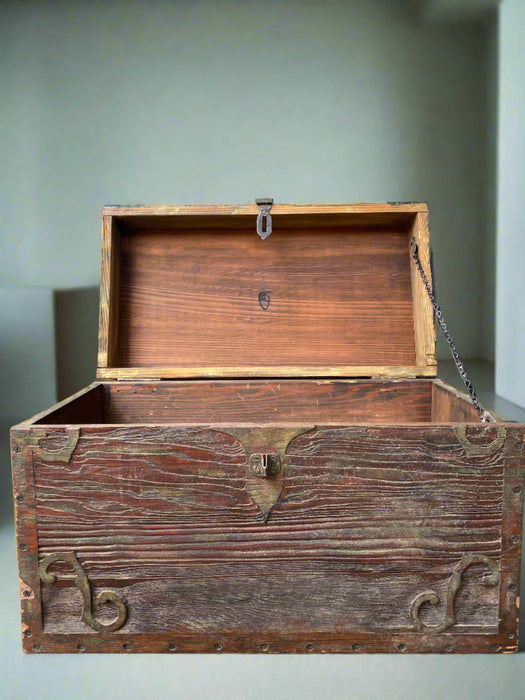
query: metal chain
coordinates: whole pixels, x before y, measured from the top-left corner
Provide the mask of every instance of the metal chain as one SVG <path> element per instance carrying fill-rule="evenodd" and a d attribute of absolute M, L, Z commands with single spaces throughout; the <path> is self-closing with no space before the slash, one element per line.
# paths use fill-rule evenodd
<path fill-rule="evenodd" d="M 452 336 L 446 325 L 441 309 L 435 294 L 435 286 L 432 288 L 423 268 L 419 256 L 418 242 L 412 238 L 410 245 L 412 257 L 420 273 L 424 286 L 432 304 L 435 316 L 444 334 L 456 366 L 462 380 L 468 392 L 473 405 L 476 409 L 480 420 L 484 422 L 495 422 L 495 418 L 481 405 L 470 379 L 456 349 Z"/>

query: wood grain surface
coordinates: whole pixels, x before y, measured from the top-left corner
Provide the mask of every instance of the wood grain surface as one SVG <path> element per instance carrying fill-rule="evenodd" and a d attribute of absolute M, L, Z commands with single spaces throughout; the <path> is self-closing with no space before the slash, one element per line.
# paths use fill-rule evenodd
<path fill-rule="evenodd" d="M 253 232 L 168 232 L 147 231 L 121 237 L 119 366 L 182 366 L 240 367 L 261 366 L 295 365 L 415 365 L 414 325 L 406 233 L 347 233 L 343 231 L 276 231 L 264 242 Z M 269 306 L 263 310 L 259 300 L 261 294 L 268 294 Z"/>
<path fill-rule="evenodd" d="M 185 367 L 177 366 L 127 367 L 109 367 L 97 369 L 97 378 L 101 379 L 134 380 L 140 381 L 145 380 L 200 378 L 242 378 L 247 379 L 270 378 L 281 378 L 285 379 L 306 377 L 315 379 L 332 378 L 397 378 L 434 377 L 436 373 L 434 366 L 419 367 L 415 366 L 351 365 L 330 366 L 316 365 L 285 365 L 275 366 L 261 365 L 227 367 L 221 366 L 201 366 L 193 365 Z"/>
<path fill-rule="evenodd" d="M 102 222 L 102 243 L 99 320 L 98 356 L 97 367 L 106 367 L 114 363 L 118 358 L 119 326 L 120 266 L 120 232 L 117 222 L 113 217 L 104 215 Z"/>
<path fill-rule="evenodd" d="M 104 423 L 104 393 L 103 386 L 99 384 L 93 384 L 38 414 L 26 423 L 59 424 L 72 424 L 77 425 L 95 423 Z"/>
<path fill-rule="evenodd" d="M 433 307 L 414 259 L 410 257 L 415 335 L 416 360 L 417 366 L 437 367 L 435 328 L 435 321 Z M 419 212 L 415 217 L 410 232 L 410 238 L 417 242 L 420 262 L 428 280 L 432 280 L 432 271 L 430 263 L 430 245 L 427 212 Z"/>
<path fill-rule="evenodd" d="M 140 423 L 219 424 L 225 422 L 234 424 L 305 423 L 413 423 L 424 422 L 443 423 L 480 422 L 476 411 L 466 396 L 437 380 L 332 380 L 256 380 L 214 380 L 97 382 L 26 421 L 22 425 L 99 424 Z"/>
<path fill-rule="evenodd" d="M 272 217 L 281 228 L 304 227 L 313 222 L 316 227 L 361 226 L 396 228 L 408 231 L 416 214 L 429 212 L 427 203 L 398 203 L 310 204 L 288 204 L 274 203 L 271 210 Z M 259 210 L 256 203 L 245 205 L 150 205 L 128 206 L 108 206 L 103 208 L 103 216 L 113 217 L 119 224 L 123 224 L 129 229 L 143 229 L 153 222 L 156 229 L 191 229 L 198 230 L 209 229 L 254 228 Z"/>
<path fill-rule="evenodd" d="M 283 490 L 265 526 L 259 509 L 245 489 L 247 456 L 241 442 L 224 430 L 167 427 L 84 428 L 69 464 L 34 458 L 39 550 L 41 558 L 56 551 L 75 551 L 96 591 L 108 586 L 122 596 L 128 607 L 128 621 L 116 634 L 161 634 L 169 630 L 181 642 L 205 637 L 241 634 L 277 642 L 283 632 L 314 635 L 372 633 L 413 635 L 409 613 L 414 597 L 430 589 L 443 596 L 452 571 L 465 553 L 476 553 L 501 562 L 505 450 L 501 447 L 478 458 L 468 454 L 453 428 L 430 427 L 324 428 L 308 430 L 291 441 L 286 452 Z M 456 600 L 458 621 L 451 633 L 498 635 L 500 589 L 481 585 L 487 571 L 473 566 Z M 42 586 L 44 631 L 50 634 L 95 634 L 79 622 L 80 599 L 66 565 L 55 564 L 58 584 Z M 470 427 L 467 439 L 490 447 L 496 437 L 482 428 Z M 52 451 L 64 442 L 62 429 L 50 429 L 41 447 Z M 443 613 L 441 605 L 424 610 L 426 623 L 437 624 Z M 509 571 L 514 575 L 520 562 L 512 561 Z"/>
<path fill-rule="evenodd" d="M 466 397 L 450 387 L 440 383 L 434 382 L 432 390 L 432 410 L 431 417 L 433 422 L 475 422 L 479 420 L 477 412 L 471 401 L 466 399 Z"/>
<path fill-rule="evenodd" d="M 295 422 L 308 424 L 337 422 L 342 424 L 350 422 L 422 422 L 430 420 L 432 388 L 431 382 L 417 380 L 397 381 L 373 381 L 295 380 L 267 381 L 217 380 L 215 381 L 109 382 L 104 385 L 105 422 L 110 423 L 219 423 L 223 422 L 268 424 L 278 422 Z"/>

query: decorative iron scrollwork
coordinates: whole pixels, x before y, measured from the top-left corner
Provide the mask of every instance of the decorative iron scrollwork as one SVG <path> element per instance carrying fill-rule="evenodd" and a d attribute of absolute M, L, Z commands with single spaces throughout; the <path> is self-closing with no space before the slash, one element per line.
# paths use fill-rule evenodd
<path fill-rule="evenodd" d="M 490 570 L 490 574 L 483 579 L 482 584 L 486 586 L 496 586 L 500 580 L 499 570 L 495 562 L 485 555 L 473 554 L 466 554 L 455 568 L 448 582 L 446 594 L 446 604 L 445 617 L 439 625 L 427 625 L 419 618 L 421 606 L 427 603 L 434 606 L 440 603 L 440 597 L 435 591 L 429 591 L 418 596 L 413 602 L 410 611 L 411 621 L 418 632 L 441 633 L 457 623 L 454 605 L 456 595 L 463 585 L 463 574 L 468 567 L 478 564 L 483 564 Z"/>
<path fill-rule="evenodd" d="M 504 446 L 506 435 L 506 430 L 504 426 L 495 426 L 489 423 L 487 426 L 478 431 L 480 436 L 487 434 L 495 433 L 494 438 L 488 444 L 481 444 L 473 441 L 469 438 L 466 425 L 454 426 L 454 430 L 459 441 L 469 457 L 479 457 L 492 456 Z"/>
<path fill-rule="evenodd" d="M 56 553 L 46 556 L 39 565 L 38 574 L 42 583 L 55 583 L 56 575 L 48 572 L 49 566 L 56 562 L 65 562 L 72 567 L 76 575 L 75 584 L 82 594 L 83 604 L 82 621 L 87 625 L 98 632 L 112 632 L 120 629 L 126 620 L 127 610 L 124 602 L 118 595 L 110 591 L 103 591 L 96 597 L 96 604 L 114 603 L 118 610 L 118 617 L 112 622 L 106 624 L 94 618 L 90 583 L 87 576 L 74 553 Z"/>
<path fill-rule="evenodd" d="M 50 434 L 45 429 L 33 429 L 29 437 L 29 443 L 37 452 L 39 459 L 45 462 L 53 461 L 64 463 L 69 463 L 73 453 L 78 443 L 80 435 L 80 429 L 76 428 L 68 429 L 66 433 Z M 61 438 L 66 437 L 65 443 L 56 449 L 51 449 L 45 445 L 46 438 L 57 438 Z"/>

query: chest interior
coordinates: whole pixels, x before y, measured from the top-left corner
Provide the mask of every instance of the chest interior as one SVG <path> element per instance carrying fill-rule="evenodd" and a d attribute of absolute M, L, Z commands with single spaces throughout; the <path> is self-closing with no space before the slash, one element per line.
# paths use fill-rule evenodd
<path fill-rule="evenodd" d="M 44 424 L 68 424 L 72 423 L 105 424 L 251 424 L 256 425 L 297 424 L 342 425 L 356 423 L 401 423 L 478 422 L 477 412 L 467 399 L 437 380 L 302 380 L 237 380 L 138 382 L 102 382 L 96 384 L 76 397 L 41 415 L 36 422 Z"/>
<path fill-rule="evenodd" d="M 272 210 L 272 234 L 263 241 L 256 233 L 257 206 L 225 207 L 105 208 L 103 222 L 100 331 L 97 375 L 101 383 L 39 420 L 46 422 L 209 424 L 282 424 L 413 423 L 477 421 L 476 411 L 459 395 L 432 379 L 437 371 L 432 307 L 410 253 L 410 241 L 417 240 L 423 267 L 431 278 L 426 204 L 386 205 L 276 205 Z"/>

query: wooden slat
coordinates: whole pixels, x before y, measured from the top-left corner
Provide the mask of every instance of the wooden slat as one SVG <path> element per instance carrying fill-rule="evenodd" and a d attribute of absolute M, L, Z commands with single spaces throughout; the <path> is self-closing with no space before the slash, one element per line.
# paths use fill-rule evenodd
<path fill-rule="evenodd" d="M 271 209 L 274 231 L 315 227 L 319 230 L 327 230 L 342 226 L 349 229 L 357 228 L 378 230 L 386 228 L 408 231 L 417 212 L 427 212 L 427 205 L 415 203 L 406 205 L 376 204 L 306 204 L 302 205 L 286 204 L 275 204 Z M 105 207 L 103 211 L 104 215 L 111 216 L 129 231 L 136 231 L 152 226 L 157 230 L 254 230 L 256 218 L 259 210 L 255 204 L 247 205 L 213 205 Z"/>
<path fill-rule="evenodd" d="M 522 556 L 523 516 L 525 449 L 524 426 L 510 425 L 507 428 L 507 439 L 505 449 L 505 481 L 503 495 L 503 508 L 502 541 L 503 545 L 502 568 L 505 572 L 500 591 L 500 608 L 501 612 L 500 631 L 505 632 L 507 638 L 513 640 L 516 650 L 518 645 L 521 565 Z"/>
<path fill-rule="evenodd" d="M 429 381 L 402 379 L 341 380 L 314 379 L 310 380 L 290 379 L 271 381 L 258 378 L 241 380 L 136 381 L 95 383 L 23 422 L 20 427 L 33 424 L 128 423 L 164 423 L 168 422 L 219 424 L 225 421 L 242 423 L 251 422 L 265 423 L 298 421 L 307 423 L 386 422 L 479 423 L 477 412 L 466 395 L 436 379 Z"/>
<path fill-rule="evenodd" d="M 318 365 L 314 366 L 305 365 L 299 368 L 295 366 L 289 366 L 269 367 L 265 366 L 211 367 L 200 366 L 182 367 L 127 367 L 99 368 L 96 375 L 100 379 L 155 379 L 162 378 L 166 379 L 216 377 L 228 378 L 249 377 L 259 378 L 266 377 L 358 377 L 397 378 L 430 377 L 434 376 L 434 369 L 430 367 L 404 366 L 379 366 L 365 365 L 361 366 L 343 365 L 339 367 Z"/>
<path fill-rule="evenodd" d="M 392 221 L 394 216 L 403 215 L 410 215 L 420 212 L 428 212 L 427 203 L 413 203 L 405 204 L 377 203 L 327 204 L 312 203 L 308 204 L 289 204 L 277 203 L 272 206 L 272 216 L 281 217 L 290 215 L 294 217 L 317 215 L 335 216 L 340 215 L 365 215 L 373 220 L 373 216 L 382 217 L 383 221 Z M 102 215 L 107 216 L 139 218 L 143 216 L 161 218 L 165 217 L 200 216 L 211 217 L 215 216 L 228 217 L 257 216 L 259 210 L 256 203 L 242 205 L 172 205 L 104 206 Z"/>
<path fill-rule="evenodd" d="M 432 395 L 432 412 L 431 414 L 432 422 L 479 422 L 480 419 L 475 408 L 466 395 L 462 394 L 451 387 L 438 380 L 433 382 Z"/>
<path fill-rule="evenodd" d="M 437 375 L 437 364 L 435 340 L 434 311 L 414 259 L 410 258 L 411 268 L 412 290 L 416 357 L 416 363 L 420 366 L 425 365 L 433 371 L 433 375 Z M 428 212 L 422 211 L 416 215 L 410 234 L 410 238 L 415 238 L 418 244 L 420 260 L 428 280 L 432 280 L 430 265 L 430 249 L 428 225 Z"/>
<path fill-rule="evenodd" d="M 113 285 L 118 285 L 118 280 L 112 280 L 112 237 L 111 239 L 112 217 L 104 215 L 102 222 L 102 244 L 101 267 L 100 294 L 99 329 L 98 367 L 108 367 L 109 363 L 109 346 L 110 342 L 109 337 L 110 315 L 110 291 Z"/>
<path fill-rule="evenodd" d="M 115 364 L 118 354 L 119 308 L 120 268 L 120 240 L 117 225 L 112 216 L 104 214 L 102 228 L 102 250 L 100 296 L 99 334 L 98 367 L 108 367 Z"/>
<path fill-rule="evenodd" d="M 42 609 L 39 580 L 37 575 L 38 559 L 38 534 L 37 530 L 34 473 L 31 448 L 28 444 L 29 426 L 22 424 L 12 428 L 10 433 L 11 443 L 11 456 L 15 518 L 16 538 L 19 578 L 19 595 L 22 620 L 22 643 L 25 651 L 30 651 L 42 632 Z"/>
<path fill-rule="evenodd" d="M 430 419 L 432 384 L 421 380 L 393 381 L 317 381 L 285 380 L 281 381 L 249 380 L 241 381 L 219 380 L 208 382 L 196 380 L 147 383 L 125 382 L 112 382 L 105 385 L 105 418 L 108 423 L 188 423 L 217 424 L 227 420 L 232 423 L 252 422 L 262 424 L 285 422 L 324 424 L 328 422 L 424 422 Z"/>
<path fill-rule="evenodd" d="M 415 360 L 410 273 L 405 232 L 348 233 L 339 229 L 331 232 L 304 231 L 274 232 L 268 241 L 261 241 L 255 233 L 180 232 L 170 235 L 149 230 L 121 237 L 119 354 L 119 367 L 170 367 L 197 376 L 194 367 L 207 367 L 213 375 L 222 376 L 222 368 L 239 368 L 239 376 L 254 374 L 254 367 L 265 368 L 268 375 L 282 367 L 292 367 L 300 377 L 302 367 L 340 367 L 372 365 L 379 366 L 415 366 Z M 270 306 L 262 308 L 259 295 L 268 292 Z"/>
<path fill-rule="evenodd" d="M 335 653 L 355 654 L 370 653 L 418 654 L 479 653 L 512 653 L 518 650 L 516 642 L 500 632 L 493 634 L 481 633 L 475 628 L 467 634 L 463 632 L 442 634 L 412 634 L 404 630 L 386 634 L 360 631 L 341 633 L 337 631 L 323 634 L 311 632 L 291 633 L 283 630 L 269 639 L 265 634 L 241 634 L 223 633 L 216 635 L 191 635 L 165 631 L 154 634 L 128 634 L 120 632 L 116 634 L 45 634 L 38 637 L 38 653 L 161 653 L 168 654 L 203 653 L 214 654 L 233 653 L 288 654 Z M 35 650 L 28 646 L 25 651 Z"/>

